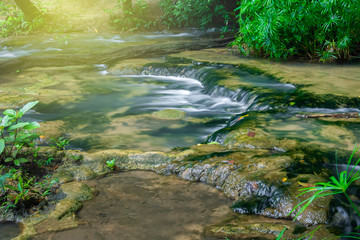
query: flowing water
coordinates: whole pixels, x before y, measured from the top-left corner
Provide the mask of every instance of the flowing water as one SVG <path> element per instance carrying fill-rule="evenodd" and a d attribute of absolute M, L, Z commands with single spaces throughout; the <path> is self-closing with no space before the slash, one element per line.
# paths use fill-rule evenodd
<path fill-rule="evenodd" d="M 87 57 L 92 54 L 104 53 L 134 46 L 141 49 L 144 45 L 157 46 L 195 41 L 196 34 L 179 34 L 131 36 L 124 37 L 114 36 L 75 35 L 52 38 L 28 39 L 26 43 L 4 42 L 1 54 L 3 61 L 31 62 L 36 60 L 40 62 L 28 67 L 19 64 L 13 71 L 1 75 L 1 88 L 5 102 L 10 95 L 17 94 L 20 102 L 35 98 L 41 100 L 34 113 L 28 116 L 38 120 L 53 123 L 62 129 L 64 134 L 71 139 L 71 146 L 84 149 L 111 148 L 154 150 L 169 150 L 174 147 L 191 145 L 202 141 L 210 134 L 224 125 L 230 116 L 261 107 L 255 104 L 256 94 L 241 90 L 232 91 L 216 86 L 209 80 L 221 78 L 225 73 L 244 78 L 246 84 L 253 82 L 258 86 L 281 92 L 292 91 L 295 87 L 290 84 L 281 84 L 266 77 L 253 75 L 226 65 L 214 65 L 195 63 L 177 62 L 163 57 L 119 61 L 115 63 L 87 64 Z M 181 117 L 158 116 L 158 111 L 171 110 Z M 73 55 L 76 55 L 77 61 L 68 66 L 67 61 L 71 64 Z M 49 66 L 46 58 L 51 58 L 54 63 Z M 269 108 L 262 105 L 263 109 Z"/>
<path fill-rule="evenodd" d="M 354 112 L 360 112 L 358 106 L 334 109 L 330 107 L 294 106 L 288 103 L 299 93 L 299 85 L 281 83 L 271 76 L 256 72 L 243 66 L 229 63 L 215 63 L 211 60 L 196 61 L 176 54 L 183 51 L 211 47 L 211 40 L 203 42 L 205 36 L 198 32 L 185 33 L 161 33 L 138 35 L 90 34 L 48 35 L 0 41 L 0 108 L 18 107 L 29 101 L 40 100 L 39 104 L 26 117 L 40 122 L 44 133 L 48 138 L 63 136 L 71 139 L 71 148 L 88 149 L 132 149 L 168 151 L 175 147 L 189 146 L 203 141 L 211 134 L 236 122 L 231 120 L 249 112 L 259 113 L 263 122 L 261 127 L 275 137 L 294 139 L 350 149 L 360 136 L 360 129 L 357 122 L 342 123 L 313 119 L 298 119 L 295 114 Z M 186 183 L 169 183 L 161 177 L 146 173 L 137 172 L 121 174 L 92 183 L 104 190 L 95 200 L 86 204 L 79 216 L 87 220 L 87 226 L 68 232 L 80 237 L 84 232 L 99 231 L 115 240 L 113 234 L 125 234 L 130 239 L 143 239 L 144 234 L 150 234 L 152 239 L 171 239 L 165 236 L 172 236 L 176 239 L 195 239 L 180 234 L 185 231 L 196 235 L 196 239 L 201 239 L 205 225 L 214 223 L 211 210 L 223 205 L 226 201 L 203 185 L 195 194 L 193 185 L 177 190 L 173 190 Z M 103 222 L 97 225 L 86 209 L 102 209 L 104 213 L 97 213 Z M 354 69 L 350 73 L 349 79 L 360 86 L 360 70 Z M 116 216 L 108 217 L 107 204 L 118 204 Z M 216 195 L 216 203 L 206 203 L 206 210 L 199 203 L 213 197 L 206 196 L 209 192 Z M 11 231 L 12 225 L 0 225 L 2 238 L 7 231 Z M 155 230 L 161 225 L 171 224 L 179 228 L 166 228 L 165 232 Z M 130 222 L 143 217 L 144 222 L 134 224 Z M 122 222 L 122 227 L 118 229 L 114 221 Z M 55 239 L 68 238 L 67 232 Z M 213 140 L 221 142 L 221 137 L 213 136 Z M 181 201 L 176 194 L 183 194 L 185 198 Z M 173 192 L 162 192 L 171 187 Z M 152 216 L 160 221 L 149 221 Z M 326 67 L 316 66 L 326 72 Z M 141 191 L 147 196 L 138 196 Z M 115 194 L 118 201 L 110 194 Z M 163 196 L 169 197 L 167 201 Z"/>

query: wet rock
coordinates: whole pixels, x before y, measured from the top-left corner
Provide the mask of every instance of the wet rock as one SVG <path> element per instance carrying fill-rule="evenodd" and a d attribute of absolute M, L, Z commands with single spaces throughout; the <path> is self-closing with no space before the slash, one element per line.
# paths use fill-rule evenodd
<path fill-rule="evenodd" d="M 81 201 L 85 201 L 91 199 L 93 195 L 93 190 L 87 185 L 83 183 L 79 182 L 70 182 L 72 183 L 68 183 L 61 185 L 60 190 L 62 192 L 65 194 L 66 194 L 66 199 L 68 200 Z"/>
<path fill-rule="evenodd" d="M 74 175 L 72 171 L 71 170 L 61 169 L 62 170 L 58 170 L 53 176 L 53 177 L 58 179 L 60 184 L 66 183 L 74 181 Z"/>
<path fill-rule="evenodd" d="M 14 240 L 23 240 L 28 239 L 40 233 L 62 231 L 68 229 L 76 228 L 78 225 L 75 214 L 82 206 L 81 201 L 83 201 L 91 199 L 93 195 L 92 193 L 93 191 L 90 187 L 82 183 L 74 182 L 72 183 L 63 184 L 61 188 L 62 191 L 67 194 L 66 198 L 60 201 L 56 204 L 55 209 L 49 212 L 38 212 L 26 219 L 23 223 L 24 228 L 22 232 L 18 237 L 14 238 Z"/>
<path fill-rule="evenodd" d="M 93 179 L 98 176 L 102 176 L 113 171 L 107 166 L 106 161 L 115 159 L 115 165 L 117 169 L 127 169 L 131 170 L 138 169 L 146 169 L 151 170 L 156 168 L 161 165 L 170 163 L 174 156 L 159 152 L 147 152 L 127 150 L 128 151 L 116 150 L 106 150 L 89 153 L 74 151 L 67 151 L 63 159 L 63 164 L 57 170 L 54 175 L 54 177 L 58 178 L 61 183 L 66 183 L 75 180 L 79 181 Z"/>
<path fill-rule="evenodd" d="M 175 162 L 158 170 L 166 174 L 175 173 L 180 177 L 188 180 L 205 182 L 215 186 L 220 189 L 229 197 L 235 200 L 234 210 L 240 213 L 251 214 L 257 214 L 274 218 L 283 218 L 285 219 L 294 218 L 297 210 L 289 216 L 290 212 L 297 204 L 306 199 L 309 195 L 297 197 L 299 188 L 298 180 L 305 177 L 301 175 L 288 181 L 286 170 L 294 161 L 292 157 L 279 153 L 275 153 L 271 150 L 263 150 L 259 149 L 251 150 L 225 151 L 204 155 L 195 155 L 198 154 L 203 154 L 202 150 L 206 150 L 199 147 L 198 150 L 192 147 L 192 152 L 186 149 L 186 153 L 192 153 L 179 158 Z M 326 197 L 318 200 L 308 207 L 306 211 L 297 217 L 297 221 L 305 225 L 312 225 L 326 223 L 328 216 L 328 207 L 331 197 Z M 314 174 L 308 176 L 309 183 L 326 180 L 320 177 L 314 178 Z"/>
<path fill-rule="evenodd" d="M 336 236 L 329 232 L 325 225 L 311 227 L 307 228 L 294 222 L 287 220 L 277 219 L 273 219 L 255 215 L 238 215 L 224 223 L 210 227 L 209 231 L 219 237 L 225 238 L 244 239 L 252 239 L 256 238 L 265 239 L 269 239 L 273 240 L 278 236 L 283 229 L 287 229 L 286 230 L 283 235 L 282 239 L 298 239 L 314 231 L 314 235 L 312 239 L 323 239 L 326 237 L 334 237 Z M 316 230 L 314 229 L 319 228 Z"/>

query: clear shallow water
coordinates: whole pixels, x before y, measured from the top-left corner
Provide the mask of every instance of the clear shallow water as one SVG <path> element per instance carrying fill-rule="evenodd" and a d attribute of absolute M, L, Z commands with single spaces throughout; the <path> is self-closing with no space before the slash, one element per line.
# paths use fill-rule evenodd
<path fill-rule="evenodd" d="M 41 240 L 50 238 L 60 240 L 64 239 L 91 240 L 109 239 L 168 240 L 205 239 L 218 239 L 206 234 L 206 227 L 213 224 L 219 223 L 233 215 L 230 209 L 231 201 L 216 189 L 210 186 L 178 179 L 174 176 L 164 176 L 151 172 L 133 171 L 131 172 L 123 172 L 94 181 L 90 181 L 86 183 L 99 190 L 99 194 L 92 200 L 85 202 L 83 208 L 77 215 L 82 223 L 79 228 L 41 236 L 35 239 Z"/>
<path fill-rule="evenodd" d="M 6 223 L 0 223 L 0 240 L 8 240 L 17 236 L 20 234 L 20 230 L 19 226 L 15 223 L 8 222 Z"/>
<path fill-rule="evenodd" d="M 109 148 L 133 148 L 147 150 L 169 150 L 174 147 L 191 145 L 202 141 L 214 131 L 224 126 L 230 116 L 244 112 L 251 108 L 256 108 L 256 95 L 247 91 L 231 90 L 216 86 L 214 81 L 224 78 L 228 74 L 248 81 L 257 80 L 255 86 L 260 86 L 278 91 L 291 91 L 295 87 L 289 84 L 281 84 L 265 77 L 252 75 L 243 71 L 236 71 L 233 67 L 220 65 L 214 66 L 183 62 L 174 64 L 168 59 L 160 57 L 119 61 L 110 65 L 100 62 L 93 64 L 86 64 L 86 54 L 106 53 L 131 46 L 149 45 L 156 47 L 183 42 L 196 41 L 197 33 L 181 33 L 179 34 L 161 34 L 124 36 L 110 35 L 63 35 L 59 36 L 31 38 L 27 40 L 16 40 L 3 43 L 1 54 L 3 58 L 9 61 L 14 58 L 30 57 L 26 62 L 43 57 L 34 67 L 26 68 L 0 75 L 0 89 L 5 93 L 17 94 L 21 98 L 38 99 L 40 103 L 28 117 L 41 121 L 43 125 L 54 123 L 61 133 L 71 139 L 71 146 L 84 149 Z M 185 116 L 176 119 L 157 117 L 156 113 L 163 110 L 172 110 L 181 111 Z M 71 60 L 73 54 L 84 56 L 83 62 L 76 65 L 65 66 L 67 59 Z M 48 59 L 59 58 L 53 65 L 47 63 Z"/>
<path fill-rule="evenodd" d="M 166 49 L 170 51 L 174 48 L 199 42 L 200 33 L 163 34 L 159 33 L 139 35 L 83 34 L 35 36 L 24 39 L 14 39 L 0 42 L 0 62 L 13 64 L 0 75 L 0 105 L 4 108 L 18 106 L 35 99 L 41 102 L 28 117 L 42 122 L 44 134 L 54 138 L 63 135 L 71 139 L 72 147 L 86 149 L 120 148 L 124 149 L 133 148 L 145 150 L 169 150 L 174 147 L 192 145 L 205 140 L 208 135 L 225 126 L 228 119 L 232 116 L 249 111 L 265 111 L 274 107 L 267 101 L 274 97 L 287 104 L 286 100 L 296 88 L 293 84 L 284 84 L 260 74 L 253 73 L 231 65 L 189 61 L 181 58 L 175 59 L 166 55 L 157 56 L 157 49 Z M 315 109 L 298 109 L 290 108 L 289 112 L 270 116 L 267 120 L 266 130 L 280 138 L 294 138 L 328 144 L 334 144 L 340 139 L 330 139 L 327 133 L 318 134 L 325 124 L 317 120 L 303 121 L 292 116 L 302 112 L 320 112 Z M 174 119 L 156 116 L 158 111 L 171 110 L 181 111 L 184 116 Z M 129 54 L 122 60 L 115 57 L 123 52 Z M 355 140 L 357 135 L 346 140 L 348 145 Z M 327 131 L 334 130 L 327 127 Z"/>

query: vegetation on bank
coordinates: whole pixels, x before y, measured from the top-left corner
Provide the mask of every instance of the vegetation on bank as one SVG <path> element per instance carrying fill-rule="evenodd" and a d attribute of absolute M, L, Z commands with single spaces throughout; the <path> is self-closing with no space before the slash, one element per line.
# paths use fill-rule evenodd
<path fill-rule="evenodd" d="M 0 118 L 0 212 L 7 212 L 12 209 L 21 214 L 26 214 L 30 209 L 34 210 L 43 206 L 48 202 L 48 195 L 56 191 L 59 186 L 58 180 L 51 177 L 53 171 L 60 162 L 56 157 L 51 154 L 45 155 L 39 154 L 39 147 L 36 146 L 43 137 L 34 131 L 40 126 L 37 122 L 23 121 L 22 116 L 39 102 L 34 102 L 30 102 L 24 106 L 18 111 L 12 109 L 8 109 L 3 112 L 4 116 Z M 58 149 L 63 149 L 68 142 L 63 139 L 52 139 L 51 144 Z"/>
<path fill-rule="evenodd" d="M 239 32 L 234 45 L 238 46 L 241 53 L 246 56 L 250 54 L 267 57 L 274 58 L 304 57 L 312 59 L 318 59 L 325 62 L 336 60 L 347 61 L 360 56 L 360 19 L 359 15 L 360 11 L 360 4 L 359 0 L 336 1 L 337 0 L 313 0 L 309 1 L 295 0 L 278 1 L 272 0 L 263 1 L 259 0 L 243 0 L 237 10 L 237 14 L 239 25 Z"/>
<path fill-rule="evenodd" d="M 358 29 L 360 29 L 360 0 L 349 0 L 345 1 L 327 0 L 310 1 L 292 0 L 281 1 L 269 0 L 265 1 L 255 0 L 232 0 L 228 1 L 220 0 L 180 0 L 176 1 L 168 0 L 160 0 L 159 4 L 163 15 L 157 18 L 152 17 L 148 2 L 141 0 L 115 0 L 116 4 L 112 9 L 103 9 L 108 15 L 112 25 L 118 30 L 123 31 L 156 30 L 154 29 L 192 27 L 204 29 L 218 27 L 226 28 L 230 26 L 238 28 L 238 33 L 233 44 L 245 56 L 251 55 L 279 59 L 299 58 L 316 59 L 323 62 L 340 61 L 348 61 L 359 57 L 360 51 L 360 35 Z M 59 27 L 51 27 L 47 18 L 46 9 L 40 0 L 32 0 L 33 5 L 38 9 L 38 16 L 30 19 L 16 5 L 14 1 L 7 0 L 0 3 L 0 36 L 5 37 L 11 35 L 26 34 L 40 28 L 53 31 Z M 44 28 L 45 24 L 49 25 Z"/>
<path fill-rule="evenodd" d="M 40 15 L 34 19 L 31 20 L 26 18 L 24 13 L 17 8 L 14 4 L 12 4 L 8 1 L 2 1 L 0 4 L 0 37 L 6 37 L 12 35 L 22 35 L 27 34 L 39 28 L 43 21 L 42 16 Z"/>

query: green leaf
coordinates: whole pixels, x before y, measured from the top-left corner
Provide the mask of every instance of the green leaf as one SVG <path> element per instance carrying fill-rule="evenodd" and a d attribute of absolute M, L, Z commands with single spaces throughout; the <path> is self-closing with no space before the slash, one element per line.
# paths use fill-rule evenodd
<path fill-rule="evenodd" d="M 15 162 L 14 163 L 16 166 L 20 166 L 20 163 L 18 159 L 17 159 L 13 161 Z"/>
<path fill-rule="evenodd" d="M 5 140 L 4 139 L 0 139 L 0 153 L 1 155 L 4 150 L 5 148 Z"/>
<path fill-rule="evenodd" d="M 7 114 L 6 116 L 2 118 L 2 120 L 0 124 L 0 126 L 6 127 L 10 125 L 10 123 L 9 123 L 11 119 Z"/>
<path fill-rule="evenodd" d="M 9 131 L 14 130 L 20 128 L 22 128 L 30 124 L 31 123 L 26 122 L 23 122 L 10 126 L 8 130 L 11 130 Z"/>
<path fill-rule="evenodd" d="M 28 130 L 32 130 L 40 127 L 40 124 L 36 122 L 32 122 L 28 124 L 29 125 L 24 126 L 24 129 Z"/>
<path fill-rule="evenodd" d="M 5 185 L 4 187 L 8 189 L 14 190 L 17 191 L 19 190 L 15 187 L 10 185 Z"/>
<path fill-rule="evenodd" d="M 22 193 L 23 191 L 23 178 L 20 176 L 19 175 L 18 182 L 18 188 Z M 14 163 L 16 161 L 15 159 Z"/>
<path fill-rule="evenodd" d="M 5 159 L 5 162 L 12 162 L 13 160 L 13 158 L 9 157 Z"/>
<path fill-rule="evenodd" d="M 32 101 L 34 102 L 30 102 L 23 106 L 19 111 L 17 115 L 18 117 L 22 117 L 26 112 L 32 108 L 38 103 L 40 102 L 38 101 Z"/>
<path fill-rule="evenodd" d="M 25 158 L 17 158 L 19 159 L 15 159 L 20 163 L 25 163 L 29 161 Z"/>
<path fill-rule="evenodd" d="M 287 229 L 285 226 L 283 229 L 277 237 L 276 240 L 281 240 L 282 237 L 284 233 Z"/>
<path fill-rule="evenodd" d="M 16 111 L 12 109 L 8 109 L 4 111 L 3 114 L 8 116 L 11 117 L 15 117 L 16 115 Z"/>

